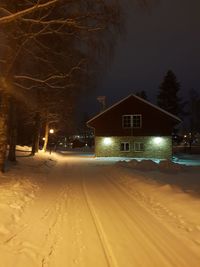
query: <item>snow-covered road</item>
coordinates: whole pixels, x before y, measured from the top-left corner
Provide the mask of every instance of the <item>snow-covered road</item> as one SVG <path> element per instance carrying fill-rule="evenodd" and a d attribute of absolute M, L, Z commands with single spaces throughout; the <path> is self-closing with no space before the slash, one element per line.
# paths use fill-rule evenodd
<path fill-rule="evenodd" d="M 200 267 L 200 254 L 197 247 L 190 246 L 190 242 L 177 231 L 173 231 L 172 226 L 155 216 L 136 195 L 132 194 L 123 184 L 118 182 L 119 177 L 123 176 L 123 168 L 118 172 L 112 172 L 112 168 L 90 158 L 82 158 L 70 156 L 58 156 L 57 164 L 50 166 L 47 172 L 38 171 L 38 175 L 32 174 L 30 178 L 39 188 L 33 201 L 25 207 L 14 227 L 6 234 L 2 236 L 0 247 L 0 267 L 47 267 L 69 267 L 73 266 L 96 267 L 172 267 Z"/>

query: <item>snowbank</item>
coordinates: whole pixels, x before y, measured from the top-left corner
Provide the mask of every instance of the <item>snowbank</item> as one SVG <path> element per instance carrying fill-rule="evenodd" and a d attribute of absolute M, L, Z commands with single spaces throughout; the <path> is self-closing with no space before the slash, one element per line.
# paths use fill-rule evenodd
<path fill-rule="evenodd" d="M 128 161 L 120 161 L 115 164 L 117 165 L 130 168 L 137 170 L 144 171 L 152 171 L 169 172 L 174 173 L 186 171 L 193 171 L 200 172 L 200 166 L 189 166 L 182 164 L 176 163 L 172 161 L 168 160 L 161 160 L 160 162 L 156 162 L 152 160 L 143 160 L 139 161 L 135 159 Z"/>
<path fill-rule="evenodd" d="M 30 152 L 30 147 L 23 147 L 17 146 L 17 154 L 19 163 L 14 164 L 10 167 L 10 162 L 7 167 L 8 171 L 4 174 L 0 174 L 0 238 L 3 239 L 5 238 L 5 243 L 8 236 L 12 236 L 13 231 L 18 227 L 20 227 L 20 220 L 23 214 L 25 209 L 32 203 L 44 182 L 45 176 L 46 173 L 50 172 L 51 168 L 55 165 L 54 154 L 49 159 L 49 154 L 40 152 L 34 158 L 30 156 L 25 155 L 21 155 L 21 153 L 26 152 Z"/>
<path fill-rule="evenodd" d="M 31 152 L 31 147 L 27 146 L 25 146 L 17 145 L 16 148 L 17 152 L 18 151 Z"/>
<path fill-rule="evenodd" d="M 1 213 L 0 221 L 0 237 L 10 234 L 15 226 L 15 224 L 19 221 L 22 214 L 24 210 L 31 202 L 35 197 L 37 190 L 39 189 L 36 183 L 31 182 L 28 178 L 24 177 L 17 176 L 4 175 L 0 175 L 0 215 Z"/>

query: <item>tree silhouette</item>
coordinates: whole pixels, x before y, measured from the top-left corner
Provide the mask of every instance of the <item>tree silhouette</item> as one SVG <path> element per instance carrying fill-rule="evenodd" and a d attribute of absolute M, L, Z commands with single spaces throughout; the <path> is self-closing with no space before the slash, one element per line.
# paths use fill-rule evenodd
<path fill-rule="evenodd" d="M 181 102 L 181 98 L 178 95 L 178 94 L 180 90 L 180 83 L 178 82 L 176 77 L 174 73 L 170 70 L 169 70 L 164 78 L 164 79 L 159 88 L 159 92 L 157 98 L 157 102 L 158 106 L 171 113 L 177 116 L 181 115 L 183 113 L 183 109 L 184 103 Z"/>

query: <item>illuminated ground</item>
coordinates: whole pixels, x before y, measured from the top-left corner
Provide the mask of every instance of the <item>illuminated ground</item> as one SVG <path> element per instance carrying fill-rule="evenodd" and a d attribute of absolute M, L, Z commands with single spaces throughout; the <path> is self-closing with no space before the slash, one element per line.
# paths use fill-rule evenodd
<path fill-rule="evenodd" d="M 0 266 L 5 267 L 43 267 L 69 267 L 73 266 L 96 267 L 191 267 L 200 267 L 200 224 L 198 213 L 200 202 L 180 191 L 178 192 L 171 187 L 164 185 L 155 186 L 155 182 L 149 183 L 144 177 L 148 176 L 148 172 L 144 173 L 134 172 L 130 175 L 130 170 L 104 161 L 96 160 L 92 157 L 76 156 L 72 154 L 63 155 L 41 156 L 34 160 L 27 158 L 23 159 L 24 169 L 18 166 L 15 169 L 11 182 L 6 183 L 6 179 L 12 176 L 12 172 L 2 177 L 1 196 L 2 214 L 7 217 L 0 226 L 0 257 L 1 261 Z M 187 203 L 192 210 L 191 218 L 185 209 L 189 210 Z M 179 199 L 179 206 L 174 205 L 174 199 Z"/>

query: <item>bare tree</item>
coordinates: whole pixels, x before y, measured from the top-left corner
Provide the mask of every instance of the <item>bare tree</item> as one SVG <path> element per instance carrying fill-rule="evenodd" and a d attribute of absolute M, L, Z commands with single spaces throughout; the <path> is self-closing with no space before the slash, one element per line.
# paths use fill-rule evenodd
<path fill-rule="evenodd" d="M 116 33 L 116 26 L 119 26 L 120 16 L 120 10 L 118 2 L 114 0 L 108 1 L 100 0 L 95 2 L 91 0 L 66 1 L 58 0 L 25 0 L 21 1 L 9 0 L 2 0 L 0 4 L 0 35 L 1 39 L 0 48 L 0 66 L 1 70 L 0 79 L 1 103 L 0 122 L 0 167 L 3 172 L 4 168 L 7 142 L 9 102 L 10 97 L 18 99 L 26 98 L 27 90 L 48 90 L 48 93 L 53 90 L 67 90 L 73 88 L 77 88 L 77 79 L 80 85 L 79 77 L 84 77 L 83 72 L 87 76 L 91 66 L 96 63 L 97 54 L 103 51 L 109 51 L 109 47 L 113 44 L 114 37 Z"/>
<path fill-rule="evenodd" d="M 18 1 L 14 0 L 1 0 L 0 7 L 0 67 L 1 71 L 0 76 L 0 92 L 1 96 L 0 115 L 0 168 L 3 172 L 5 160 L 8 135 L 8 116 L 10 108 L 10 98 L 14 99 L 18 99 L 26 101 L 28 95 L 30 108 L 35 109 L 35 127 L 39 130 L 41 111 L 41 106 L 38 106 L 37 99 L 33 98 L 31 102 L 29 91 L 47 90 L 49 95 L 55 90 L 65 91 L 65 94 L 72 91 L 80 91 L 85 85 L 91 77 L 95 77 L 104 54 L 104 58 L 111 52 L 120 28 L 121 18 L 121 10 L 120 1 L 116 0 L 99 0 L 95 1 L 91 0 L 25 0 Z M 149 0 L 138 0 L 143 6 L 147 6 Z M 38 136 L 35 136 L 35 142 L 38 142 Z M 101 60 L 98 59 L 101 54 Z"/>

